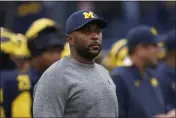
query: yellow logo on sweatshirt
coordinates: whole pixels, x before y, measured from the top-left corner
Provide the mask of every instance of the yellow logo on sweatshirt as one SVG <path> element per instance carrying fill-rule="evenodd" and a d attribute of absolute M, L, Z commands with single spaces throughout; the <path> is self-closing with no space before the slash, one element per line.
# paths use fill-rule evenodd
<path fill-rule="evenodd" d="M 149 81 L 151 81 L 151 85 L 155 87 L 157 87 L 158 86 L 158 82 L 156 78 L 153 78 Z"/>

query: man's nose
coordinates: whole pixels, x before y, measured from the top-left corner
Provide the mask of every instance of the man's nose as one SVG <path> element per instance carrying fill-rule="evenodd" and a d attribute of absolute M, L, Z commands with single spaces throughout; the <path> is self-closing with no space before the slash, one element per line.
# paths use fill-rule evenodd
<path fill-rule="evenodd" d="M 99 35 L 95 32 L 92 32 L 91 36 L 92 34 L 92 40 L 98 40 L 99 39 Z"/>

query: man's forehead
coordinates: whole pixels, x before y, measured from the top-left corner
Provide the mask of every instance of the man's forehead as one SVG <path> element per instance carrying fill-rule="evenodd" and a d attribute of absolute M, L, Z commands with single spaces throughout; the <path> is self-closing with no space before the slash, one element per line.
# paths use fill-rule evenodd
<path fill-rule="evenodd" d="M 91 22 L 89 23 L 77 30 L 71 33 L 72 34 L 74 34 L 81 33 L 79 32 L 87 29 L 100 29 L 100 27 L 97 22 Z"/>
<path fill-rule="evenodd" d="M 86 27 L 89 28 L 99 28 L 101 27 L 97 24 L 99 23 L 93 22 L 90 23 L 86 25 L 85 24 L 85 29 Z"/>

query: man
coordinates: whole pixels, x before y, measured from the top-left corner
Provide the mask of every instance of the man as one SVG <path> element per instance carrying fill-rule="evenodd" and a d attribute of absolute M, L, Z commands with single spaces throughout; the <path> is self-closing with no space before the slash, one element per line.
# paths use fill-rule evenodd
<path fill-rule="evenodd" d="M 165 46 L 166 52 L 165 60 L 161 63 L 159 65 L 157 71 L 161 85 L 161 87 L 163 94 L 165 98 L 165 102 L 168 104 L 167 109 L 171 109 L 169 110 L 176 108 L 176 101 L 175 103 L 176 97 L 176 73 L 175 75 L 176 67 L 176 36 L 175 38 L 176 31 L 173 30 L 168 33 L 164 42 Z M 173 113 L 176 113 L 176 111 L 174 112 L 173 110 Z"/>
<path fill-rule="evenodd" d="M 112 46 L 108 54 L 104 59 L 103 61 L 103 65 L 110 71 L 108 72 L 112 71 L 115 67 L 123 66 L 126 66 L 131 63 L 128 57 L 128 50 L 127 43 L 127 39 L 121 39 L 117 41 L 112 45 Z M 160 43 L 158 44 L 160 48 L 160 50 L 158 56 L 159 60 L 162 60 L 164 57 L 164 49 L 162 45 L 162 42 L 158 42 Z"/>
<path fill-rule="evenodd" d="M 34 117 L 83 117 L 81 118 L 90 117 L 118 117 L 117 100 L 115 92 L 115 86 L 110 77 L 107 71 L 102 66 L 95 63 L 94 60 L 96 56 L 100 53 L 102 41 L 102 29 L 107 28 L 107 23 L 103 20 L 98 18 L 98 16 L 91 11 L 86 10 L 82 10 L 73 13 L 68 19 L 66 23 L 66 28 L 67 40 L 69 44 L 71 52 L 71 56 L 65 57 L 54 64 L 45 72 L 37 83 L 34 95 L 33 112 Z"/>
<path fill-rule="evenodd" d="M 30 61 L 31 63 L 32 68 L 42 74 L 48 67 L 61 58 L 61 54 L 63 50 L 65 41 L 63 38 L 63 36 L 61 33 L 61 27 L 57 23 L 50 19 L 46 18 L 42 18 L 33 22 L 33 23 L 26 33 L 26 36 L 28 40 L 28 47 L 30 51 L 32 58 Z"/>
<path fill-rule="evenodd" d="M 2 71 L 10 68 L 6 68 L 9 66 L 7 66 L 9 61 L 11 61 L 9 57 L 10 54 L 11 56 L 12 50 L 13 52 L 12 47 L 13 45 L 11 44 L 13 44 L 11 40 L 11 36 L 12 37 L 16 35 L 5 28 L 1 27 L 0 28 L 1 33 L 0 38 L 0 57 L 1 61 L 0 66 L 0 74 L 1 72 Z M 2 79 L 0 76 L 0 117 L 5 117 L 5 112 L 3 106 L 3 101 L 4 101 L 2 85 Z"/>
<path fill-rule="evenodd" d="M 1 117 L 5 117 L 6 116 L 5 113 L 4 101 L 7 101 L 5 100 L 4 99 L 4 82 L 6 82 L 6 78 L 4 78 L 4 73 L 8 74 L 9 77 L 14 78 L 14 74 L 16 71 L 17 70 L 20 72 L 25 71 L 29 68 L 29 64 L 27 60 L 25 59 L 29 57 L 29 52 L 26 47 L 26 43 L 27 41 L 23 35 L 21 34 L 16 34 L 11 32 L 6 29 L 1 27 L 0 48 L 1 46 L 0 51 L 8 55 L 9 59 L 13 61 L 17 68 L 6 69 L 0 70 L 1 75 L 0 82 L 0 97 L 1 95 L 0 102 L 0 115 Z M 4 61 L 3 59 L 1 63 L 5 63 Z M 10 88 L 11 85 L 7 86 Z"/>
<path fill-rule="evenodd" d="M 17 71 L 19 72 L 23 72 L 29 69 L 29 64 L 27 60 L 26 60 L 29 56 L 30 55 L 28 50 L 27 49 L 27 41 L 25 37 L 21 34 L 17 34 L 13 33 L 13 35 L 9 35 L 12 33 L 2 28 L 1 29 L 2 33 L 0 42 L 1 46 L 1 47 L 0 51 L 8 55 L 9 57 L 9 59 L 13 60 L 14 63 L 17 68 L 9 69 L 5 69 L 1 70 L 0 87 L 0 92 L 1 98 L 0 102 L 1 112 L 0 110 L 1 117 L 7 117 L 8 115 L 7 116 L 8 111 L 6 105 L 7 105 L 7 101 L 12 98 L 5 97 L 7 96 L 5 95 L 12 95 L 13 93 L 13 89 L 11 89 L 12 86 L 16 86 L 18 84 L 14 84 L 14 82 L 10 81 L 10 85 L 9 83 L 8 85 L 5 83 L 9 82 L 9 78 L 14 79 L 15 81 Z M 5 85 L 7 85 L 6 88 Z M 9 108 L 10 109 L 13 107 Z M 8 91 L 9 90 L 11 91 Z M 10 93 L 12 94 L 9 94 Z"/>
<path fill-rule="evenodd" d="M 165 117 L 167 116 L 166 112 L 166 105 L 164 104 L 164 100 L 157 80 L 152 69 L 147 69 L 150 68 L 156 68 L 158 59 L 157 55 L 159 50 L 158 45 L 157 45 L 159 41 L 157 31 L 153 28 L 149 26 L 139 26 L 130 30 L 127 36 L 128 42 L 127 40 L 128 53 L 129 57 L 128 57 L 131 61 L 131 65 L 123 67 L 117 68 L 113 71 L 111 75 L 116 86 L 116 93 L 118 97 L 119 107 L 119 114 L 120 118 L 150 118 L 154 116 L 159 117 Z"/>
<path fill-rule="evenodd" d="M 47 68 L 56 61 L 60 59 L 60 54 L 62 51 L 64 44 L 64 42 L 62 38 L 60 38 L 60 29 L 58 25 L 52 20 L 50 19 L 43 18 L 35 21 L 28 30 L 26 34 L 27 40 L 26 44 L 25 44 L 28 49 L 30 53 L 30 59 L 28 58 L 30 64 L 30 68 L 26 71 L 20 71 L 17 69 L 12 72 L 5 72 L 1 73 L 1 78 L 3 79 L 2 83 L 3 95 L 4 100 L 3 101 L 3 105 L 6 117 L 10 118 L 15 117 L 28 117 L 28 118 L 32 117 L 32 104 L 33 98 L 32 100 L 33 90 L 34 86 L 40 77 L 41 75 L 45 70 Z"/>

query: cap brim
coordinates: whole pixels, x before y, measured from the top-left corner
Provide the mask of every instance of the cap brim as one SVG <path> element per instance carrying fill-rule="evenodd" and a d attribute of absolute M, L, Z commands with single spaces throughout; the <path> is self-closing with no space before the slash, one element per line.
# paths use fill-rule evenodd
<path fill-rule="evenodd" d="M 137 43 L 146 45 L 147 43 L 147 45 L 150 44 L 158 44 L 165 41 L 163 40 L 165 39 L 164 36 L 160 35 L 158 35 L 154 37 L 150 40 L 147 40 L 147 39 Z"/>
<path fill-rule="evenodd" d="M 93 22 L 95 23 L 102 29 L 106 28 L 108 26 L 108 22 L 102 19 L 98 19 L 100 18 L 96 19 L 92 19 L 88 20 L 83 24 L 74 30 L 74 31 L 78 30 L 87 25 Z"/>
<path fill-rule="evenodd" d="M 165 36 L 163 35 L 159 35 L 154 38 L 154 43 L 157 43 L 164 42 L 165 38 Z"/>

